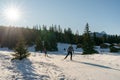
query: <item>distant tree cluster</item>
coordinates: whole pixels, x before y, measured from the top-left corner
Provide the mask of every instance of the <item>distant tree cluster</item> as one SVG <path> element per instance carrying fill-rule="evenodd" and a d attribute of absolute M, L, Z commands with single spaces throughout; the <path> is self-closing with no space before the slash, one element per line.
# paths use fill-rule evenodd
<path fill-rule="evenodd" d="M 90 26 L 88 24 L 88 22 L 85 27 L 85 32 L 81 35 L 79 35 L 79 31 L 77 29 L 76 33 L 73 33 L 71 29 L 72 28 L 68 28 L 62 29 L 60 25 L 54 25 L 48 26 L 44 25 L 40 26 L 33 26 L 33 28 L 17 27 L 10 27 L 0 26 L 0 47 L 8 47 L 10 49 L 16 48 L 15 47 L 18 42 L 20 38 L 19 38 L 20 36 L 24 38 L 25 41 L 27 46 L 30 46 L 35 45 L 36 52 L 37 51 L 42 51 L 45 46 L 47 50 L 52 51 L 56 51 L 57 49 L 57 43 L 59 42 L 64 43 L 77 44 L 79 48 L 80 47 L 84 47 L 86 46 L 93 47 L 95 45 L 101 45 L 103 43 L 120 43 L 120 36 L 116 35 L 106 35 L 106 34 L 102 36 L 97 36 L 95 31 L 94 33 L 93 33 L 89 31 L 89 27 L 86 26 Z M 89 42 L 86 44 L 84 43 Z M 91 35 L 92 34 L 94 35 Z M 89 44 L 90 43 L 92 44 Z M 91 45 L 93 46 L 90 46 Z"/>
<path fill-rule="evenodd" d="M 102 37 L 96 36 L 96 33 L 94 31 L 93 35 L 94 33 L 93 37 L 95 45 L 99 45 L 103 43 L 108 43 L 112 44 L 113 43 L 118 43 L 116 44 L 120 43 L 120 36 L 116 35 L 110 35 L 104 34 Z"/>
<path fill-rule="evenodd" d="M 40 26 L 34 26 L 32 29 L 27 27 L 28 28 L 22 27 L 12 27 L 0 26 L 0 45 L 1 49 L 3 47 L 8 47 L 10 49 L 14 49 L 20 38 L 19 38 L 21 35 L 22 39 L 23 37 L 26 43 L 28 47 L 29 46 L 35 45 L 36 52 L 37 51 L 42 51 L 45 46 L 47 50 L 52 51 L 56 51 L 57 49 L 57 42 L 67 43 L 71 43 L 71 44 L 75 43 L 79 43 L 80 40 L 77 40 L 80 38 L 79 34 L 74 35 L 72 32 L 71 28 L 65 29 L 63 31 L 59 24 L 58 26 L 56 25 L 52 25 L 48 27 L 44 25 Z"/>

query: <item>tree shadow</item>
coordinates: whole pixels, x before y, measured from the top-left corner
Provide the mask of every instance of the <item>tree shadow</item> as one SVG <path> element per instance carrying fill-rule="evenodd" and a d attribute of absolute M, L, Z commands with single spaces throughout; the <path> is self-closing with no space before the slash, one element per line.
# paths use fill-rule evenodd
<path fill-rule="evenodd" d="M 19 76 L 15 79 L 21 79 L 22 76 L 22 79 L 25 80 L 42 80 L 43 78 L 48 79 L 49 79 L 49 76 L 45 75 L 39 75 L 35 72 L 35 68 L 32 66 L 32 62 L 28 59 L 24 59 L 24 60 L 19 61 L 21 60 L 16 60 L 12 61 L 13 64 L 15 68 L 21 75 L 20 75 L 21 77 L 19 77 Z"/>
<path fill-rule="evenodd" d="M 86 62 L 82 62 L 73 60 L 73 62 L 80 63 L 92 66 L 97 67 L 108 69 L 110 69 L 120 71 L 120 69 L 116 69 L 108 66 L 97 64 Z"/>

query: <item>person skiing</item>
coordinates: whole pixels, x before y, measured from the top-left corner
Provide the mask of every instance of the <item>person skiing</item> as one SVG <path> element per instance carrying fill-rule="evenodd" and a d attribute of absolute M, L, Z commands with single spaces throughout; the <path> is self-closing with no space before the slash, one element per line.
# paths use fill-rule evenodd
<path fill-rule="evenodd" d="M 65 59 L 69 56 L 67 55 L 70 55 L 70 60 L 72 60 L 72 55 L 74 51 L 73 47 L 71 46 L 73 45 L 70 45 L 67 50 L 67 54 L 64 59 Z"/>
<path fill-rule="evenodd" d="M 47 57 L 47 51 L 45 46 L 44 49 L 45 57 Z"/>

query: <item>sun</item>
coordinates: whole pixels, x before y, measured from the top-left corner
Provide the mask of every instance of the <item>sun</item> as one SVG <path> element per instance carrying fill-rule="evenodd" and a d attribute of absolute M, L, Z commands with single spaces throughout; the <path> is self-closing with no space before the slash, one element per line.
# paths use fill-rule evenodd
<path fill-rule="evenodd" d="M 5 9 L 4 8 L 4 13 L 3 14 L 7 20 L 14 21 L 16 21 L 20 19 L 20 12 L 18 8 L 14 7 L 9 7 Z"/>

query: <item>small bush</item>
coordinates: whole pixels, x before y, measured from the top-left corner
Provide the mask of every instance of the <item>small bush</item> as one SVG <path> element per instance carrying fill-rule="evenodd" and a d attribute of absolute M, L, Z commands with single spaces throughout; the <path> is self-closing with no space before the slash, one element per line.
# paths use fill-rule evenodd
<path fill-rule="evenodd" d="M 105 44 L 101 44 L 100 47 L 103 48 L 108 48 L 109 46 Z"/>
<path fill-rule="evenodd" d="M 90 50 L 92 51 L 87 51 L 86 53 L 84 50 L 82 55 L 93 54 L 98 53 L 98 51 L 94 50 Z"/>
<path fill-rule="evenodd" d="M 111 48 L 110 46 L 110 52 L 119 52 L 119 49 L 116 48 L 112 46 Z"/>

